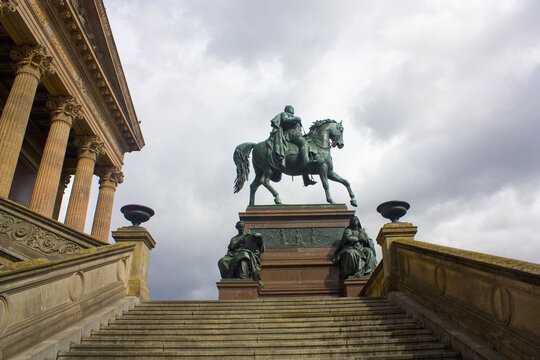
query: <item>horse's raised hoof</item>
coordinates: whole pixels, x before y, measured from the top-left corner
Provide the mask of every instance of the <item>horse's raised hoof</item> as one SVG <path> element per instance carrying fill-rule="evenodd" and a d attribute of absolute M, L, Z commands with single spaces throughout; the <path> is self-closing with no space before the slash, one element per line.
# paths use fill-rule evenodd
<path fill-rule="evenodd" d="M 274 200 L 275 204 L 279 205 L 282 204 L 282 203 L 279 197 L 276 197 Z"/>
<path fill-rule="evenodd" d="M 351 199 L 350 204 L 355 207 L 357 207 L 357 201 L 355 199 Z"/>

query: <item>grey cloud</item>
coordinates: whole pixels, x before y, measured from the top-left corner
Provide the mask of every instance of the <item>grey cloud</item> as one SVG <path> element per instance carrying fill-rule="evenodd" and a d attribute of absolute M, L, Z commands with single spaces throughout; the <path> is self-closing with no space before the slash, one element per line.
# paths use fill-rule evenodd
<path fill-rule="evenodd" d="M 118 210 L 125 203 L 143 203 L 156 209 L 156 215 L 146 225 L 158 243 L 152 253 L 149 282 L 153 298 L 216 298 L 217 260 L 224 254 L 230 238 L 234 235 L 234 223 L 247 204 L 249 189 L 232 195 L 232 186 L 235 175 L 232 152 L 238 143 L 263 141 L 270 131 L 269 120 L 291 102 L 305 123 L 325 116 L 344 120 L 346 147 L 333 153 L 336 170 L 351 181 L 359 200 L 358 215 L 373 238 L 384 221 L 374 210 L 378 203 L 395 198 L 409 201 L 413 205 L 406 219 L 419 226 L 419 239 L 499 254 L 504 251 L 505 240 L 515 232 L 519 237 L 532 239 L 540 230 L 532 219 L 540 212 L 538 120 L 540 84 L 538 55 L 540 24 L 536 18 L 540 5 L 534 1 L 515 3 L 515 8 L 504 9 L 491 4 L 414 2 L 371 3 L 316 1 L 287 2 L 283 1 L 168 1 L 158 7 L 144 2 L 110 0 L 105 3 L 147 144 L 141 153 L 126 154 L 124 170 L 127 178 L 117 190 L 112 228 L 127 225 Z M 276 187 L 287 203 L 320 203 L 325 200 L 321 186 L 302 188 L 300 178 L 285 177 Z M 530 241 L 514 248 L 511 256 L 538 262 L 539 246 Z M 335 201 L 348 202 L 346 191 L 338 184 L 330 184 Z M 262 187 L 257 194 L 257 203 L 272 203 L 271 195 Z M 505 205 L 513 213 L 522 216 L 505 214 Z"/>

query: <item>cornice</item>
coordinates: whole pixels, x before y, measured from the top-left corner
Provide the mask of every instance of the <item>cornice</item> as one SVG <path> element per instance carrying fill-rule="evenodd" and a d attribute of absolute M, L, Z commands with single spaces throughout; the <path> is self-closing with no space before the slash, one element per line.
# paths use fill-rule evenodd
<path fill-rule="evenodd" d="M 105 8 L 102 0 L 95 0 L 96 8 L 100 22 L 107 44 L 115 70 L 115 74 L 120 85 L 130 119 L 132 120 L 132 125 L 136 135 L 140 137 L 143 145 L 144 143 L 133 105 L 129 89 L 123 70 L 120 59 L 112 33 Z"/>
<path fill-rule="evenodd" d="M 133 123 L 128 115 L 134 115 L 134 110 L 132 114 L 124 114 L 116 96 L 122 94 L 115 94 L 114 89 L 107 78 L 106 73 L 98 60 L 96 52 L 93 48 L 92 42 L 88 38 L 76 12 L 70 1 L 64 0 L 51 0 L 57 13 L 58 18 L 63 22 L 64 27 L 68 32 L 79 55 L 91 77 L 92 85 L 96 88 L 113 120 L 113 122 L 124 139 L 127 139 L 126 151 L 136 151 L 141 149 L 144 145 L 144 141 L 141 134 L 139 137 L 133 129 Z M 141 133 L 135 116 L 135 121 L 138 132 Z M 133 106 L 130 99 L 127 107 Z M 90 2 L 85 2 L 85 6 L 90 6 Z"/>

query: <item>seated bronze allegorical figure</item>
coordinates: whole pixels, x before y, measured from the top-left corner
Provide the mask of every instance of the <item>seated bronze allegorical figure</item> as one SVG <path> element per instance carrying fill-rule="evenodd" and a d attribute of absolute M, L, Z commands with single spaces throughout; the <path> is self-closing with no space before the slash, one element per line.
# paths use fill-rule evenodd
<path fill-rule="evenodd" d="M 369 277 L 373 272 L 377 264 L 376 259 L 374 246 L 373 242 L 362 228 L 358 217 L 354 216 L 350 221 L 349 225 L 344 231 L 341 242 L 332 259 L 334 263 L 339 264 L 340 272 L 340 279 L 343 280 L 349 278 L 360 278 Z"/>
<path fill-rule="evenodd" d="M 262 286 L 260 275 L 261 269 L 261 256 L 264 251 L 264 245 L 262 235 L 257 233 L 253 234 L 248 233 L 244 233 L 245 225 L 244 221 L 238 221 L 235 226 L 239 233 L 232 238 L 228 247 L 227 254 L 218 261 L 218 266 L 223 280 L 231 279 L 252 280 L 259 282 Z"/>

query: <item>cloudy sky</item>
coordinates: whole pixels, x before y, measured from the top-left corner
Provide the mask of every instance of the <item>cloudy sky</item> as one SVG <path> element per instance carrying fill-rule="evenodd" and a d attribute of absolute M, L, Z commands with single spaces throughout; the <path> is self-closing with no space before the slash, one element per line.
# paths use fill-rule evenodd
<path fill-rule="evenodd" d="M 357 214 L 373 239 L 385 220 L 374 210 L 379 203 L 392 199 L 407 200 L 412 207 L 404 219 L 418 226 L 417 240 L 540 263 L 540 27 L 540 2 L 535 0 L 393 1 L 262 1 L 104 0 L 109 18 L 147 146 L 139 153 L 126 154 L 124 171 L 126 179 L 117 189 L 113 229 L 127 224 L 118 209 L 126 203 L 141 203 L 156 209 L 156 215 L 145 225 L 158 243 L 151 256 L 149 285 L 153 299 L 216 299 L 219 274 L 216 262 L 225 252 L 240 211 L 244 211 L 248 203 L 249 189 L 232 194 L 235 169 L 231 154 L 238 143 L 264 141 L 270 130 L 269 121 L 288 104 L 292 104 L 306 127 L 314 120 L 328 118 L 343 121 L 345 148 L 332 151 L 336 171 L 351 182 L 359 203 Z M 284 203 L 325 203 L 321 185 L 303 188 L 300 179 L 286 176 L 276 186 Z M 348 202 L 347 192 L 340 184 L 330 184 L 335 202 Z M 257 204 L 272 204 L 271 195 L 262 186 L 257 193 Z"/>

